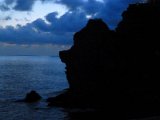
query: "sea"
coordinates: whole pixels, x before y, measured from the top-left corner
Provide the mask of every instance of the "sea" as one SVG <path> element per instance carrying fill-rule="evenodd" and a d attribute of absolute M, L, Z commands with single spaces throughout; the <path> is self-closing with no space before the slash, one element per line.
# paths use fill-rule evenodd
<path fill-rule="evenodd" d="M 68 88 L 68 85 L 65 74 L 65 64 L 62 63 L 59 57 L 49 56 L 0 56 L 0 120 L 67 120 L 68 111 L 67 113 L 63 108 L 49 107 L 47 105 L 46 98 L 56 96 Z M 30 103 L 17 102 L 15 101 L 23 99 L 27 93 L 31 91 L 32 90 L 34 90 L 38 92 L 43 98 L 40 102 L 36 103 L 28 104 Z"/>
<path fill-rule="evenodd" d="M 65 64 L 62 63 L 59 57 L 51 56 L 0 56 L 0 120 L 91 120 L 89 119 L 99 120 L 104 119 L 94 114 L 94 110 L 90 109 L 67 109 L 59 107 L 48 107 L 46 100 L 48 97 L 52 97 L 56 96 L 60 94 L 69 87 L 66 77 L 65 72 Z M 31 103 L 17 102 L 17 100 L 21 100 L 25 97 L 28 92 L 33 90 L 37 91 L 42 97 L 42 100 L 36 103 Z M 155 116 L 155 117 L 140 119 L 133 119 L 136 120 L 160 120 L 160 117 Z"/>

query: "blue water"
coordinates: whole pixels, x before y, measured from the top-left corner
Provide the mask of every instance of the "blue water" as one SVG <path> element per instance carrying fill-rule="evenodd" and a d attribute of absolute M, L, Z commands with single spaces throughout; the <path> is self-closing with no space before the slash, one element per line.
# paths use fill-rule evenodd
<path fill-rule="evenodd" d="M 68 88 L 68 84 L 65 75 L 65 66 L 60 60 L 58 57 L 36 56 L 1 56 L 0 59 L 0 120 L 64 120 L 67 114 L 62 108 L 48 108 L 46 103 L 45 100 L 47 97 L 55 96 L 64 89 Z M 22 103 L 18 103 L 14 101 L 17 100 L 24 98 L 27 92 L 31 91 L 32 90 L 36 90 L 43 98 L 41 102 L 32 104 Z"/>
<path fill-rule="evenodd" d="M 73 113 L 76 113 L 82 111 L 84 112 L 84 110 L 75 109 L 67 110 L 62 108 L 52 107 L 53 108 L 47 107 L 47 105 L 46 98 L 50 97 L 55 96 L 61 93 L 64 89 L 68 88 L 68 85 L 65 74 L 65 65 L 60 61 L 59 57 L 36 56 L 0 56 L 0 120 L 78 120 L 85 120 L 86 118 L 81 116 L 84 114 L 78 114 L 78 117 L 74 118 L 73 117 Z M 25 103 L 19 103 L 14 101 L 18 100 L 23 99 L 27 93 L 32 90 L 36 90 L 43 98 L 40 102 L 31 104 Z M 150 118 L 140 119 L 142 120 L 160 120 L 160 117 L 152 117 Z M 141 120 L 139 119 L 134 119 L 137 120 Z"/>

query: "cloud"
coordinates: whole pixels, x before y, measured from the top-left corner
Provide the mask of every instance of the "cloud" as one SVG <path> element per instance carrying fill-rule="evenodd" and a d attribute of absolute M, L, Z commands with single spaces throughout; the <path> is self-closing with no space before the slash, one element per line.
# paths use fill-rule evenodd
<path fill-rule="evenodd" d="M 6 28 L 0 28 L 0 41 L 12 43 L 12 42 L 22 44 L 32 44 L 37 43 L 41 44 L 44 43 L 63 44 L 71 44 L 73 35 L 76 31 L 78 31 L 83 27 L 84 27 L 88 20 L 85 13 L 80 11 L 76 11 L 70 12 L 71 11 L 65 13 L 65 14 L 58 18 L 56 12 L 51 13 L 46 16 L 46 20 L 40 19 L 38 19 L 24 26 L 19 25 L 15 28 L 11 26 L 7 26 Z"/>
<path fill-rule="evenodd" d="M 68 11 L 70 12 L 67 12 L 59 18 L 56 17 L 57 14 L 55 12 L 51 13 L 46 16 L 46 20 L 50 23 L 50 30 L 54 32 L 71 32 L 73 33 L 79 30 L 83 27 L 84 27 L 87 22 L 88 18 L 87 20 L 86 15 L 84 12 L 78 11 L 72 11 L 74 12 Z"/>
<path fill-rule="evenodd" d="M 93 17 L 91 18 L 102 18 L 111 28 L 115 28 L 118 23 L 121 19 L 121 15 L 123 11 L 127 8 L 128 4 L 139 2 L 143 1 L 141 0 L 58 0 L 57 3 L 65 5 L 71 10 L 69 11 L 84 11 L 86 15 L 89 15 Z"/>
<path fill-rule="evenodd" d="M 59 4 L 63 4 L 67 6 L 68 8 L 72 9 L 72 10 L 77 8 L 78 7 L 83 5 L 84 4 L 84 0 L 56 0 L 55 2 Z"/>
<path fill-rule="evenodd" d="M 47 32 L 52 31 L 50 29 L 50 25 L 48 25 L 45 21 L 41 19 L 38 19 L 36 20 L 31 24 L 35 27 L 33 28 L 35 28 L 40 31 Z"/>
<path fill-rule="evenodd" d="M 6 20 L 10 20 L 13 19 L 9 16 L 7 16 L 3 19 Z"/>
<path fill-rule="evenodd" d="M 104 2 L 99 1 L 95 0 L 57 0 L 56 3 L 62 4 L 67 6 L 70 10 L 71 11 L 79 10 L 83 10 L 86 11 L 87 14 L 93 14 L 99 11 L 100 11 L 101 8 L 104 7 Z"/>
<path fill-rule="evenodd" d="M 3 4 L 0 5 L 0 10 L 3 11 L 9 11 L 11 9 L 9 7 Z"/>
<path fill-rule="evenodd" d="M 17 11 L 31 11 L 35 2 L 36 2 L 38 1 L 36 0 L 3 0 L 4 2 L 3 1 L 4 5 L 2 7 L 4 8 L 1 10 L 6 9 L 9 7 L 7 6 L 11 6 L 11 9 L 13 9 Z M 56 0 L 37 0 L 39 1 L 41 1 L 43 3 L 48 2 L 52 2 Z"/>
<path fill-rule="evenodd" d="M 44 32 L 37 29 L 39 28 L 34 27 L 33 24 L 28 24 L 25 26 L 19 26 L 16 28 L 9 26 L 5 28 L 0 28 L 0 41 L 3 42 L 11 43 L 22 44 L 36 44 L 34 43 L 41 44 L 47 43 L 60 44 L 71 44 L 71 41 L 68 39 L 71 39 L 70 36 L 64 35 L 59 35 L 52 33 L 48 32 Z"/>
<path fill-rule="evenodd" d="M 24 11 L 28 11 L 32 9 L 32 7 L 36 0 L 17 0 L 16 2 L 16 6 L 14 8 L 15 10 Z"/>
<path fill-rule="evenodd" d="M 9 16 L 5 16 L 5 17 L 0 18 L 0 21 L 4 21 L 5 22 L 13 19 Z"/>
<path fill-rule="evenodd" d="M 40 19 L 40 18 L 36 20 L 31 23 L 29 23 L 24 26 L 19 25 L 15 28 L 11 26 L 9 26 L 5 28 L 0 28 L 0 41 L 4 42 L 20 44 L 42 44 L 46 43 L 57 44 L 72 44 L 72 38 L 74 33 L 78 31 L 82 28 L 84 27 L 88 20 L 86 16 L 89 15 L 93 18 L 101 18 L 112 28 L 113 28 L 117 25 L 121 18 L 121 14 L 124 9 L 126 9 L 129 3 L 137 2 L 139 0 L 105 0 L 101 1 L 93 0 L 57 0 L 56 3 L 66 5 L 69 9 L 65 14 L 59 17 L 58 16 L 57 12 L 52 12 L 45 16 L 45 19 Z M 31 6 L 33 6 L 35 0 L 17 0 L 17 4 L 15 7 L 15 9 L 20 10 L 31 10 Z M 6 0 L 6 4 L 12 4 L 14 0 Z M 25 1 L 31 1 L 29 2 L 25 3 L 27 2 Z M 22 3 L 24 4 L 26 5 L 22 5 Z"/>
<path fill-rule="evenodd" d="M 4 2 L 8 5 L 12 4 L 17 0 L 4 0 Z"/>
<path fill-rule="evenodd" d="M 0 2 L 1 3 L 0 8 L 1 11 L 6 11 L 12 9 L 19 11 L 29 11 L 33 8 L 32 7 L 36 1 L 37 0 L 3 0 L 3 2 Z"/>

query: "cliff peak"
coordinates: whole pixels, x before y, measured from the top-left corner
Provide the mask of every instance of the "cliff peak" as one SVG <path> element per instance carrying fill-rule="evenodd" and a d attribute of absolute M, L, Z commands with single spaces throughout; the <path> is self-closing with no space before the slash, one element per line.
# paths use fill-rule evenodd
<path fill-rule="evenodd" d="M 98 31 L 106 31 L 107 30 L 108 32 L 109 29 L 105 22 L 101 19 L 90 19 L 87 24 L 85 28 L 81 30 L 93 31 L 97 32 Z"/>

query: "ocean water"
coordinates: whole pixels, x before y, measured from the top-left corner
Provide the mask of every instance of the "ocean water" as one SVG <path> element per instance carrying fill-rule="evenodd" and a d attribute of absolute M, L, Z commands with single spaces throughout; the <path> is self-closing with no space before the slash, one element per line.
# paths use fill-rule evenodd
<path fill-rule="evenodd" d="M 66 118 L 67 114 L 64 110 L 63 108 L 51 108 L 47 107 L 46 98 L 60 94 L 60 92 L 69 87 L 65 76 L 65 65 L 60 61 L 59 57 L 39 56 L 1 56 L 0 59 L 0 120 L 63 120 Z M 43 98 L 40 102 L 31 104 L 14 102 L 17 100 L 22 99 L 23 99 L 27 93 L 32 90 L 36 90 Z"/>
<path fill-rule="evenodd" d="M 91 119 L 100 120 L 104 118 L 97 116 L 97 114 L 91 109 L 67 109 L 55 107 L 47 107 L 47 103 L 46 100 L 48 97 L 52 97 L 57 95 L 61 93 L 64 89 L 68 88 L 68 85 L 65 74 L 65 65 L 60 61 L 59 57 L 39 56 L 0 56 L 0 120 L 89 120 Z M 40 102 L 36 103 L 32 103 L 32 104 L 20 102 L 16 102 L 14 101 L 22 99 L 25 97 L 26 93 L 30 92 L 32 90 L 36 90 L 43 98 Z M 138 119 L 133 119 L 136 120 L 160 120 L 160 117 L 150 117 L 152 118 Z"/>

